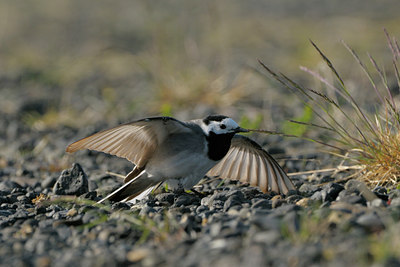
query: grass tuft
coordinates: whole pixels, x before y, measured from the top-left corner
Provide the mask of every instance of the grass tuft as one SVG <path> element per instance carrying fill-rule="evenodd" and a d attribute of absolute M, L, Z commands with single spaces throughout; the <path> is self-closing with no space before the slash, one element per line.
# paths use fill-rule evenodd
<path fill-rule="evenodd" d="M 355 60 L 368 80 L 374 93 L 365 92 L 368 96 L 368 102 L 361 104 L 359 100 L 352 96 L 355 90 L 366 90 L 362 88 L 352 88 L 347 85 L 346 81 L 335 67 L 333 63 L 314 42 L 310 41 L 312 45 L 316 50 L 329 70 L 331 77 L 326 77 L 318 72 L 305 67 L 300 68 L 321 83 L 321 88 L 317 90 L 305 87 L 281 73 L 277 73 L 260 61 L 260 63 L 269 74 L 281 84 L 299 97 L 303 104 L 313 112 L 312 120 L 306 123 L 294 120 L 290 122 L 302 125 L 312 126 L 320 131 L 318 138 L 301 135 L 297 136 L 304 139 L 327 145 L 339 151 L 341 156 L 346 159 L 348 165 L 359 168 L 357 177 L 373 187 L 378 186 L 397 187 L 400 181 L 400 120 L 397 100 L 392 87 L 400 87 L 400 77 L 398 69 L 400 51 L 397 40 L 389 35 L 385 29 L 386 36 L 392 57 L 392 72 L 385 71 L 371 55 L 367 54 L 370 64 L 364 63 L 360 56 L 349 46 L 345 42 L 341 42 Z M 321 141 L 321 136 L 328 136 L 330 141 L 326 142 Z M 371 113 L 371 106 L 375 111 Z M 392 85 L 394 80 L 397 85 Z"/>

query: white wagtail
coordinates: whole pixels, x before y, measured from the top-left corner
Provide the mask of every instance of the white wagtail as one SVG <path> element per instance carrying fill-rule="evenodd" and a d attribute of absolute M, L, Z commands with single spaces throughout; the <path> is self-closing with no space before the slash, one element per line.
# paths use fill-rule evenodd
<path fill-rule="evenodd" d="M 285 194 L 290 190 L 295 189 L 294 185 L 280 166 L 262 147 L 252 140 L 237 133 L 250 131 L 241 127 L 231 118 L 220 115 L 212 115 L 205 118 L 183 122 L 170 117 L 158 117 L 148 118 L 124 124 L 94 134 L 71 144 L 67 147 L 66 152 L 73 152 L 84 149 L 99 151 L 127 159 L 135 164 L 134 168 L 125 178 L 122 186 L 100 201 L 101 202 L 107 199 L 114 201 L 127 201 L 142 198 L 151 192 L 158 185 L 166 181 L 171 189 L 190 189 L 200 181 L 205 175 L 212 176 L 218 176 L 225 179 L 238 180 L 260 188 L 263 192 L 272 191 Z"/>

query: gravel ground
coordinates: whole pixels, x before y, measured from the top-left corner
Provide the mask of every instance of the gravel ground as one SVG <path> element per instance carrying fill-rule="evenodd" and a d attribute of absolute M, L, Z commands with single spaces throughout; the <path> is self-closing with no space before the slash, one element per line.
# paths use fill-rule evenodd
<path fill-rule="evenodd" d="M 77 136 L 84 136 L 78 130 L 70 128 L 34 131 L 16 122 L 17 118 L 3 114 L 0 124 L 1 145 L 3 152 L 0 159 L 0 257 L 2 266 L 72 266 L 120 266 L 130 264 L 144 266 L 259 266 L 263 265 L 284 266 L 336 266 L 355 265 L 396 266 L 400 265 L 398 236 L 400 232 L 400 190 L 388 190 L 380 187 L 371 191 L 363 183 L 353 180 L 339 181 L 325 175 L 308 178 L 304 176 L 293 177 L 297 190 L 285 196 L 263 193 L 256 188 L 217 179 L 204 179 L 197 189 L 202 195 L 192 193 L 176 194 L 162 189 L 154 195 L 136 204 L 116 203 L 94 204 L 103 196 L 121 183 L 121 179 L 106 173 L 105 170 L 129 171 L 131 165 L 125 160 L 87 151 L 77 155 L 78 163 L 70 164 L 64 155 L 65 144 Z M 331 160 L 325 155 L 303 155 L 311 161 L 287 160 L 284 166 L 289 172 L 317 169 Z M 59 157 L 61 162 L 51 164 L 47 159 Z M 283 148 L 275 147 L 273 151 L 284 152 Z"/>

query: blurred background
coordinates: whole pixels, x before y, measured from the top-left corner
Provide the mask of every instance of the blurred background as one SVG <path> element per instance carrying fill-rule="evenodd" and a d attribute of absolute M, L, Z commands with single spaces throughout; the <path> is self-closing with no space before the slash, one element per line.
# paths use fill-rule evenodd
<path fill-rule="evenodd" d="M 39 1 L 0 1 L 0 114 L 7 119 L 2 121 L 2 155 L 8 152 L 6 139 L 17 135 L 19 126 L 42 137 L 45 132 L 60 133 L 65 140 L 58 146 L 60 155 L 64 153 L 62 147 L 84 134 L 62 134 L 59 128 L 86 129 L 84 133 L 140 118 L 157 115 L 171 115 L 183 120 L 203 117 L 211 113 L 219 113 L 231 116 L 245 126 L 264 128 L 270 130 L 282 130 L 286 120 L 307 115 L 301 102 L 271 78 L 259 64 L 258 60 L 306 85 L 319 86 L 317 81 L 299 69 L 300 64 L 317 71 L 329 73 L 309 40 L 313 40 L 331 59 L 342 76 L 362 101 L 370 96 L 365 90 L 371 86 L 356 62 L 342 44 L 343 39 L 365 59 L 368 51 L 383 66 L 391 66 L 391 56 L 383 29 L 395 36 L 400 37 L 400 2 L 396 0 L 365 0 L 341 1 L 302 0 L 194 1 L 175 0 L 167 1 L 116 1 L 43 0 Z M 43 138 L 39 138 L 20 150 L 37 148 Z"/>

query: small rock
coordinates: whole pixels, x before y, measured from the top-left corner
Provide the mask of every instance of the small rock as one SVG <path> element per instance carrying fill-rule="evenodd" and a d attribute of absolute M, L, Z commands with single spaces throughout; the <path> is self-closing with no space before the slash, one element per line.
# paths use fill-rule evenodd
<path fill-rule="evenodd" d="M 271 209 L 272 207 L 272 202 L 268 200 L 264 199 L 260 199 L 253 203 L 254 204 L 250 207 L 253 209 Z"/>
<path fill-rule="evenodd" d="M 5 191 L 12 190 L 16 188 L 21 189 L 22 189 L 22 186 L 15 182 L 8 180 L 0 182 L 0 190 Z"/>
<path fill-rule="evenodd" d="M 42 267 L 46 267 L 51 266 L 52 261 L 50 257 L 48 256 L 41 256 L 35 259 L 35 266 Z"/>
<path fill-rule="evenodd" d="M 289 195 L 291 196 L 286 197 L 286 199 L 288 203 L 293 203 L 291 204 L 295 203 L 301 199 L 303 199 L 303 196 L 295 194 L 293 195 Z"/>
<path fill-rule="evenodd" d="M 318 186 L 310 184 L 306 183 L 308 184 L 302 184 L 299 189 L 299 192 L 305 194 L 310 194 L 310 195 L 314 193 L 315 193 L 315 191 L 321 190 Z"/>
<path fill-rule="evenodd" d="M 326 192 L 324 191 L 317 191 L 311 196 L 311 200 L 316 201 L 323 202 L 323 201 L 326 197 Z"/>
<path fill-rule="evenodd" d="M 382 198 L 378 198 L 376 199 L 375 199 L 367 203 L 369 205 L 367 206 L 374 207 L 384 207 L 386 206 L 386 202 L 381 199 Z"/>
<path fill-rule="evenodd" d="M 344 190 L 344 186 L 341 185 L 337 183 L 330 183 L 323 186 L 323 190 L 327 193 L 327 199 L 325 200 L 331 201 L 335 200 L 340 192 L 343 190 Z"/>
<path fill-rule="evenodd" d="M 25 210 L 18 210 L 11 216 L 15 219 L 27 219 L 29 217 L 29 213 Z"/>
<path fill-rule="evenodd" d="M 314 201 L 313 201 L 309 198 L 303 198 L 296 202 L 296 205 L 303 207 L 307 207 L 311 205 Z"/>
<path fill-rule="evenodd" d="M 400 197 L 399 197 L 392 199 L 390 202 L 390 206 L 396 207 L 400 207 Z"/>
<path fill-rule="evenodd" d="M 130 205 L 124 202 L 116 202 L 118 203 L 114 203 L 111 208 L 114 210 L 128 210 L 132 207 Z"/>
<path fill-rule="evenodd" d="M 368 201 L 371 201 L 377 198 L 377 196 L 370 190 L 368 188 L 365 183 L 362 182 L 358 180 L 356 180 L 352 179 L 354 180 L 349 180 L 345 185 L 345 189 L 350 192 L 361 193 L 364 198 Z"/>
<path fill-rule="evenodd" d="M 91 191 L 89 192 L 88 192 L 84 194 L 83 193 L 83 198 L 85 198 L 91 200 L 97 200 L 97 191 Z"/>
<path fill-rule="evenodd" d="M 88 192 L 88 181 L 87 176 L 84 172 L 82 168 L 79 164 L 75 163 L 72 168 L 68 170 L 64 170 L 61 175 L 58 179 L 53 188 L 53 193 L 57 195 L 74 195 L 79 196 L 83 194 Z"/>
<path fill-rule="evenodd" d="M 0 210 L 0 216 L 4 216 L 5 217 L 9 216 L 13 214 L 11 211 L 7 210 Z"/>
<path fill-rule="evenodd" d="M 207 211 L 209 211 L 209 207 L 204 205 L 201 205 L 196 208 L 196 213 L 198 214 L 203 213 Z"/>
<path fill-rule="evenodd" d="M 286 204 L 281 206 L 275 210 L 276 214 L 283 215 L 284 215 L 292 211 L 299 211 L 303 209 L 301 207 L 294 204 Z"/>
<path fill-rule="evenodd" d="M 250 218 L 250 222 L 259 228 L 263 230 L 273 230 L 280 231 L 281 225 L 281 220 L 279 220 L 276 216 L 268 215 L 255 215 Z"/>
<path fill-rule="evenodd" d="M 400 198 L 400 189 L 393 189 L 395 190 L 391 190 L 389 194 L 389 199 L 391 199 Z"/>
<path fill-rule="evenodd" d="M 234 206 L 241 206 L 241 202 L 242 203 L 239 198 L 239 197 L 235 195 L 232 195 L 225 201 L 223 209 L 224 213 L 225 212 L 227 211 Z"/>
<path fill-rule="evenodd" d="M 271 203 L 271 207 L 274 209 L 279 207 L 286 203 L 286 200 L 277 198 L 278 199 L 273 199 Z"/>
<path fill-rule="evenodd" d="M 211 204 L 210 210 L 219 210 L 223 209 L 223 208 L 225 204 L 226 203 L 222 200 L 215 200 L 212 202 L 212 206 Z"/>
<path fill-rule="evenodd" d="M 254 187 L 244 187 L 240 189 L 246 199 L 252 199 L 259 196 L 263 194 L 258 188 Z"/>
<path fill-rule="evenodd" d="M 272 201 L 277 200 L 282 200 L 283 199 L 281 195 L 276 195 L 271 198 Z"/>
<path fill-rule="evenodd" d="M 174 198 L 175 194 L 171 193 L 161 193 L 155 196 L 155 200 L 161 202 L 161 203 L 166 202 L 170 204 L 171 206 L 174 202 Z"/>
<path fill-rule="evenodd" d="M 137 248 L 139 249 L 134 249 L 128 252 L 126 256 L 127 260 L 131 262 L 138 262 L 142 260 L 148 256 L 149 254 L 150 256 L 150 250 L 143 248 Z"/>
<path fill-rule="evenodd" d="M 384 229 L 384 225 L 382 221 L 376 213 L 371 212 L 371 213 L 364 214 L 357 218 L 356 223 L 371 231 L 378 231 Z"/>
<path fill-rule="evenodd" d="M 181 195 L 175 200 L 173 207 L 174 206 L 176 207 L 187 206 L 197 201 L 199 199 L 196 197 L 191 195 L 185 194 Z"/>
<path fill-rule="evenodd" d="M 66 216 L 72 217 L 76 215 L 78 213 L 76 209 L 74 208 L 70 209 L 66 214 Z"/>
<path fill-rule="evenodd" d="M 42 206 L 36 206 L 35 209 L 35 213 L 36 215 L 41 214 L 47 213 L 46 212 L 46 207 Z"/>
<path fill-rule="evenodd" d="M 139 214 L 139 215 L 143 216 L 146 215 L 150 215 L 152 213 L 156 213 L 156 210 L 152 207 L 146 204 L 141 210 Z"/>
<path fill-rule="evenodd" d="M 340 192 L 336 200 L 338 201 L 345 202 L 351 204 L 359 204 L 366 205 L 367 201 L 361 196 L 354 192 L 355 193 L 351 193 L 351 192 L 347 190 L 344 190 Z"/>
<path fill-rule="evenodd" d="M 56 182 L 57 181 L 57 177 L 49 176 L 41 182 L 41 187 L 44 188 L 52 188 Z"/>
<path fill-rule="evenodd" d="M 266 244 L 273 244 L 278 241 L 282 238 L 280 233 L 277 231 L 262 231 L 257 233 L 256 233 L 253 239 L 254 241 L 254 242 Z"/>
<path fill-rule="evenodd" d="M 287 226 L 289 231 L 295 233 L 293 232 L 298 232 L 300 228 L 300 221 L 298 213 L 296 211 L 292 211 L 286 214 L 285 214 L 282 220 L 283 223 Z"/>

